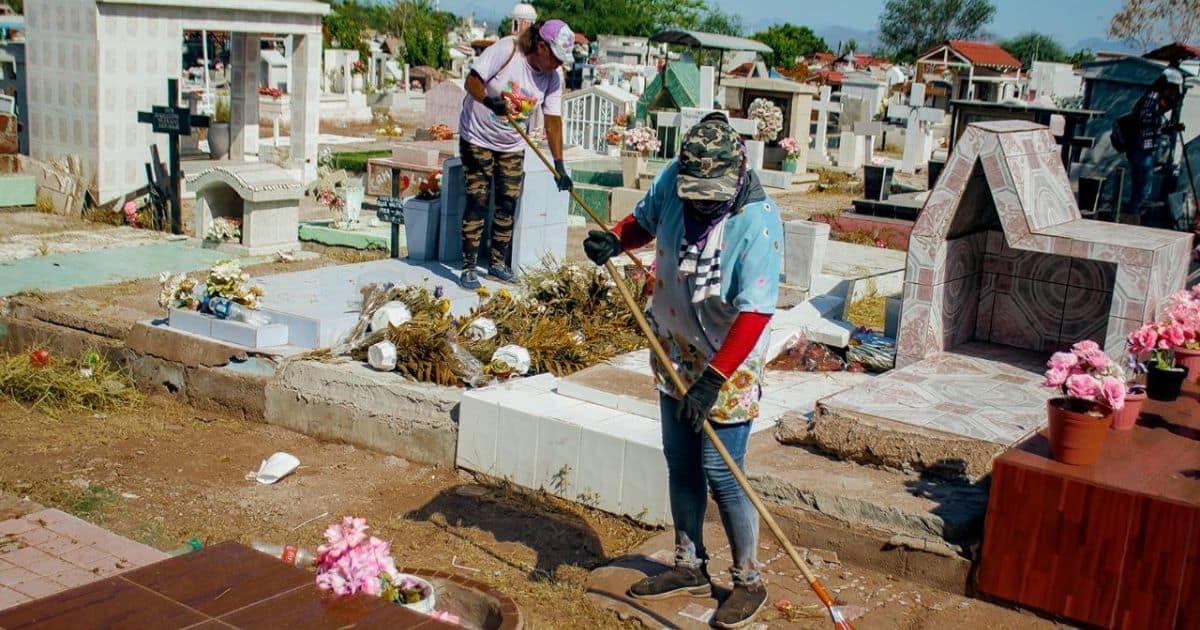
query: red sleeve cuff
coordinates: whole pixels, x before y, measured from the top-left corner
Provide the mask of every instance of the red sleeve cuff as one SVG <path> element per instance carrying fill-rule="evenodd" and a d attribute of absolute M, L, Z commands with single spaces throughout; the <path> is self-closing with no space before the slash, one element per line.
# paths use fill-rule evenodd
<path fill-rule="evenodd" d="M 736 318 L 721 347 L 710 362 L 710 366 L 728 378 L 738 369 L 754 348 L 770 321 L 772 316 L 768 314 L 749 312 L 740 312 Z"/>
<path fill-rule="evenodd" d="M 632 213 L 612 227 L 612 231 L 618 238 L 620 242 L 622 251 L 627 251 L 640 248 L 650 243 L 654 239 L 654 235 L 644 230 L 638 222 Z"/>

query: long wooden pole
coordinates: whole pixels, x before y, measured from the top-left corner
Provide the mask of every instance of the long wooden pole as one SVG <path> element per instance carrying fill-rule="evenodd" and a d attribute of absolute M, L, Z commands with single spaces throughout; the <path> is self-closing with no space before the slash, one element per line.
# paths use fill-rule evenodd
<path fill-rule="evenodd" d="M 728 451 L 708 420 L 702 424 L 702 430 L 772 533 L 784 548 L 787 554 L 798 568 L 822 604 L 829 610 L 836 627 L 850 630 L 851 626 L 842 616 L 829 594 L 787 537 L 768 510 Z M 647 321 L 623 276 L 610 259 L 604 265 L 616 287 L 661 366 L 666 370 L 671 381 L 678 392 L 686 392 L 688 388 L 678 373 Z M 553 165 L 520 127 L 509 117 L 510 122 L 552 173 L 558 174 Z M 597 216 L 572 188 L 572 195 L 593 221 L 607 231 L 611 232 L 606 223 Z M 640 260 L 626 252 L 634 260 L 640 265 Z"/>

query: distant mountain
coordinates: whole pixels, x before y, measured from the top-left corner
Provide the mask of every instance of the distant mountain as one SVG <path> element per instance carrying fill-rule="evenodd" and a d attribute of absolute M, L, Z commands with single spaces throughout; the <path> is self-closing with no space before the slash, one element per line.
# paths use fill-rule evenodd
<path fill-rule="evenodd" d="M 814 29 L 816 34 L 824 39 L 828 46 L 836 52 L 838 45 L 853 38 L 857 44 L 857 51 L 865 53 L 875 52 L 879 47 L 879 34 L 877 30 L 871 29 L 862 29 L 836 25 Z"/>

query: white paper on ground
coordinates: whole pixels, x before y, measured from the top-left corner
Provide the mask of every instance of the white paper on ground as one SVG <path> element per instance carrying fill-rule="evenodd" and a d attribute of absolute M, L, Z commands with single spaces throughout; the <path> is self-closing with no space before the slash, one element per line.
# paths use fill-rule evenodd
<path fill-rule="evenodd" d="M 256 473 L 249 473 L 246 478 L 255 480 L 262 484 L 267 485 L 273 484 L 285 477 L 296 469 L 300 462 L 295 456 L 285 452 L 277 452 L 261 463 L 260 468 Z"/>

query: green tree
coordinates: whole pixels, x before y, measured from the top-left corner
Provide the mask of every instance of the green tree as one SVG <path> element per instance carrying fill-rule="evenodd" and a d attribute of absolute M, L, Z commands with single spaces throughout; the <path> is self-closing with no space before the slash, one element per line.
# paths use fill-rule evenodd
<path fill-rule="evenodd" d="M 404 43 L 404 61 L 412 66 L 423 65 L 439 68 L 444 68 L 450 65 L 449 49 L 446 43 L 446 33 L 458 22 L 458 18 L 450 13 L 435 10 L 431 0 L 397 0 L 387 13 L 384 23 L 377 29 L 397 34 Z"/>
<path fill-rule="evenodd" d="M 789 23 L 773 25 L 766 30 L 753 34 L 751 38 L 765 44 L 773 49 L 772 53 L 763 55 L 769 66 L 791 68 L 796 65 L 800 57 L 816 52 L 827 52 L 829 48 L 824 39 L 818 36 L 808 26 L 800 26 Z"/>
<path fill-rule="evenodd" d="M 666 29 L 700 30 L 710 32 L 734 35 L 741 34 L 742 24 L 740 16 L 724 13 L 702 0 L 532 0 L 540 16 L 557 18 L 565 21 L 577 32 L 592 36 L 603 34 L 647 37 Z"/>
<path fill-rule="evenodd" d="M 994 17 L 996 9 L 989 0 L 887 0 L 879 19 L 880 42 L 885 51 L 896 61 L 911 62 L 922 52 L 948 39 L 974 39 L 984 36 L 984 30 Z"/>
<path fill-rule="evenodd" d="M 740 15 L 727 13 L 713 7 L 706 13 L 697 25 L 696 30 L 710 33 L 714 33 L 735 36 L 741 36 L 743 32 L 743 23 Z"/>
<path fill-rule="evenodd" d="M 1029 32 L 1010 39 L 1002 43 L 1002 47 L 1016 58 L 1020 60 L 1024 68 L 1031 68 L 1033 61 L 1064 62 L 1068 60 L 1068 53 L 1058 42 L 1048 35 L 1034 32 Z"/>
<path fill-rule="evenodd" d="M 1082 64 L 1096 60 L 1095 54 L 1089 49 L 1084 48 L 1071 54 L 1068 58 L 1068 62 L 1076 66 L 1082 65 Z"/>

